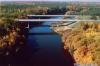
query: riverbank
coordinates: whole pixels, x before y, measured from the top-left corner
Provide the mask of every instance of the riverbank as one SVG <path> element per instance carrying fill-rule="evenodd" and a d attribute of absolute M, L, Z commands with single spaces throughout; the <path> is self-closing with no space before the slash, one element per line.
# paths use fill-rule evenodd
<path fill-rule="evenodd" d="M 14 49 L 16 53 L 17 52 L 20 46 L 24 44 L 25 44 L 25 38 L 26 40 L 25 33 L 22 31 L 25 29 L 21 30 L 23 29 L 19 26 L 21 25 L 19 25 L 12 20 L 10 19 L 0 19 L 0 23 L 2 22 L 4 23 L 0 24 L 0 31 L 1 31 L 0 34 L 0 55 L 9 55 L 12 50 Z M 9 21 L 9 22 L 8 23 L 8 21 Z"/>
<path fill-rule="evenodd" d="M 100 52 L 100 23 L 96 22 L 80 22 L 76 24 L 73 29 L 70 29 L 64 30 L 64 26 L 61 30 L 61 26 L 59 27 L 54 28 L 56 27 L 51 28 L 56 32 L 61 35 L 62 41 L 64 44 L 64 49 L 69 51 L 72 56 L 75 60 L 76 63 L 79 64 L 95 64 L 96 62 L 97 66 L 100 66 L 100 54 L 99 56 Z M 59 30 L 61 31 L 56 31 Z M 56 25 L 57 27 L 57 24 Z"/>

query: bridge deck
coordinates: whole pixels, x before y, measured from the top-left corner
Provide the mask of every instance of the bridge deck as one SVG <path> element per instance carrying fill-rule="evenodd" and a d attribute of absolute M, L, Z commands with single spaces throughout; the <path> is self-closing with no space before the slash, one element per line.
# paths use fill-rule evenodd
<path fill-rule="evenodd" d="M 92 16 L 90 15 L 26 15 L 29 17 L 53 17 L 62 16 L 60 17 L 67 16 L 71 17 L 78 16 Z"/>
<path fill-rule="evenodd" d="M 69 19 L 16 19 L 16 21 L 21 22 L 52 22 L 65 21 L 91 21 L 89 22 L 94 21 L 100 21 L 100 20 L 83 20 L 73 19 L 75 20 L 71 19 L 73 20 Z"/>
<path fill-rule="evenodd" d="M 76 15 L 28 15 L 26 16 L 33 17 L 31 16 L 38 17 L 53 17 L 62 16 L 60 17 L 67 16 L 78 16 Z"/>

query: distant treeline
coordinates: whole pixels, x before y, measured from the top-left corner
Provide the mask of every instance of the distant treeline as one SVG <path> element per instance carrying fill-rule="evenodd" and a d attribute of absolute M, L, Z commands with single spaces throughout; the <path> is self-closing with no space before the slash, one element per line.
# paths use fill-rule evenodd
<path fill-rule="evenodd" d="M 2 17 L 7 17 L 7 18 L 10 18 L 11 17 L 11 18 L 27 18 L 25 16 L 29 14 L 64 14 L 66 12 L 66 6 L 59 6 L 55 4 L 55 5 L 53 5 L 53 6 L 52 5 L 50 6 L 51 5 L 45 4 L 44 6 L 41 4 L 42 6 L 39 6 L 39 5 L 32 5 L 32 4 L 29 5 L 29 4 L 2 4 L 2 5 L 0 5 L 0 9 L 1 11 L 0 11 L 1 13 L 0 14 L 1 19 Z M 46 6 L 47 5 L 47 6 Z M 52 7 L 51 6 L 52 6 Z M 53 7 L 54 6 L 54 7 Z"/>

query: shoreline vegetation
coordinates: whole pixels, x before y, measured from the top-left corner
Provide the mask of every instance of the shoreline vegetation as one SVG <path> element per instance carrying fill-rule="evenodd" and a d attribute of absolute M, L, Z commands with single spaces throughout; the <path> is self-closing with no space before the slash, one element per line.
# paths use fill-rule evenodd
<path fill-rule="evenodd" d="M 16 21 L 15 23 L 14 19 L 19 18 L 23 18 L 27 19 L 26 15 L 27 16 L 29 14 L 43 15 L 50 14 L 50 15 L 57 14 L 55 15 L 60 14 L 71 15 L 82 15 L 82 17 L 78 17 L 75 19 L 91 19 L 96 20 L 100 19 L 100 8 L 97 8 L 89 6 L 88 5 L 83 7 L 83 5 L 79 4 L 75 5 L 69 4 L 68 3 L 67 8 L 65 4 L 61 7 L 54 3 L 51 8 L 49 3 L 49 6 L 47 2 L 44 7 L 43 4 L 37 5 L 36 6 L 32 4 L 33 5 L 25 4 L 21 4 L 16 3 L 18 4 L 4 4 L 0 5 L 0 55 L 2 57 L 1 55 L 9 55 L 13 48 L 16 51 L 14 52 L 18 52 L 19 48 L 21 48 L 21 46 L 25 44 L 26 36 L 23 34 L 25 34 L 20 25 L 16 24 Z M 64 49 L 69 51 L 72 56 L 75 59 L 76 63 L 86 64 L 93 63 L 97 63 L 98 66 L 100 66 L 100 23 L 98 22 L 80 22 L 76 24 L 74 24 L 72 28 L 68 28 L 67 26 L 64 27 L 60 26 L 60 28 L 59 25 L 65 24 L 62 22 L 58 23 L 52 23 L 51 25 L 51 29 L 52 29 L 60 35 L 61 35 L 62 41 L 64 44 Z M 84 16 L 86 15 L 90 14 L 89 15 L 91 16 Z M 52 27 L 54 26 L 58 26 L 58 27 Z M 100 5 L 96 5 L 96 6 L 100 6 Z M 65 16 L 64 19 L 66 18 Z M 81 7 L 79 6 L 81 5 Z M 56 7 L 53 7 L 54 6 Z"/>
<path fill-rule="evenodd" d="M 64 49 L 67 50 L 68 50 L 75 60 L 76 63 L 79 64 L 90 64 L 95 63 L 99 66 L 100 64 L 99 65 L 100 61 L 100 23 L 92 22 L 88 23 L 88 22 L 85 23 L 84 22 L 80 23 L 78 24 L 80 25 L 74 26 L 76 28 L 65 30 L 60 32 L 56 32 L 60 35 L 61 35 L 62 41 L 64 45 Z"/>
<path fill-rule="evenodd" d="M 61 35 L 62 41 L 63 42 L 65 51 L 69 51 L 72 56 L 74 59 L 76 64 L 97 64 L 97 66 L 100 66 L 100 22 L 94 22 L 96 21 L 92 22 L 88 22 L 84 21 L 86 22 L 76 22 L 76 24 L 69 26 L 71 27 L 67 26 L 60 26 L 66 23 L 62 22 L 58 23 L 55 23 L 51 24 L 51 29 L 52 29 L 60 35 Z M 73 11 L 72 9 L 69 13 L 69 11 L 64 14 L 67 15 L 75 13 L 74 9 Z M 79 17 L 76 19 L 85 19 L 80 17 Z M 85 17 L 86 20 L 86 18 L 88 19 L 92 19 L 89 17 Z M 65 16 L 64 20 L 66 18 Z M 54 27 L 55 26 L 57 27 Z"/>
<path fill-rule="evenodd" d="M 18 25 L 19 24 L 13 23 L 14 21 L 10 19 L 4 18 L 5 19 L 0 19 L 0 22 L 4 22 L 1 24 L 0 25 L 0 55 L 4 54 L 5 55 L 9 55 L 11 50 L 12 50 L 14 46 L 16 46 L 15 49 L 16 51 L 14 52 L 17 52 L 17 47 L 19 50 L 18 46 L 20 46 L 24 44 L 25 42 L 25 38 L 24 34 Z"/>

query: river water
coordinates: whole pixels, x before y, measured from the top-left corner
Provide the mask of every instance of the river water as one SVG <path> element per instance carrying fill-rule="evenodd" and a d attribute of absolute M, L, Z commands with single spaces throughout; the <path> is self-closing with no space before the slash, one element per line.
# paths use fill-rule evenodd
<path fill-rule="evenodd" d="M 52 35 L 48 35 L 44 34 L 46 35 L 29 35 L 28 38 L 28 45 L 30 45 L 32 49 L 36 51 L 34 53 L 31 57 L 31 59 L 34 59 L 34 61 L 32 60 L 30 61 L 34 63 L 32 64 L 35 66 L 72 66 L 72 60 L 68 57 L 70 57 L 70 54 L 68 54 L 68 56 L 65 55 L 62 42 L 61 39 L 61 37 L 57 34 Z M 51 27 L 35 27 L 31 29 L 30 28 L 29 33 L 45 33 L 48 32 L 46 33 L 51 32 L 55 32 L 51 29 L 49 28 Z M 52 22 L 44 22 L 43 25 L 48 25 Z M 55 18 L 58 19 L 62 19 L 62 17 L 53 17 L 55 20 Z"/>

